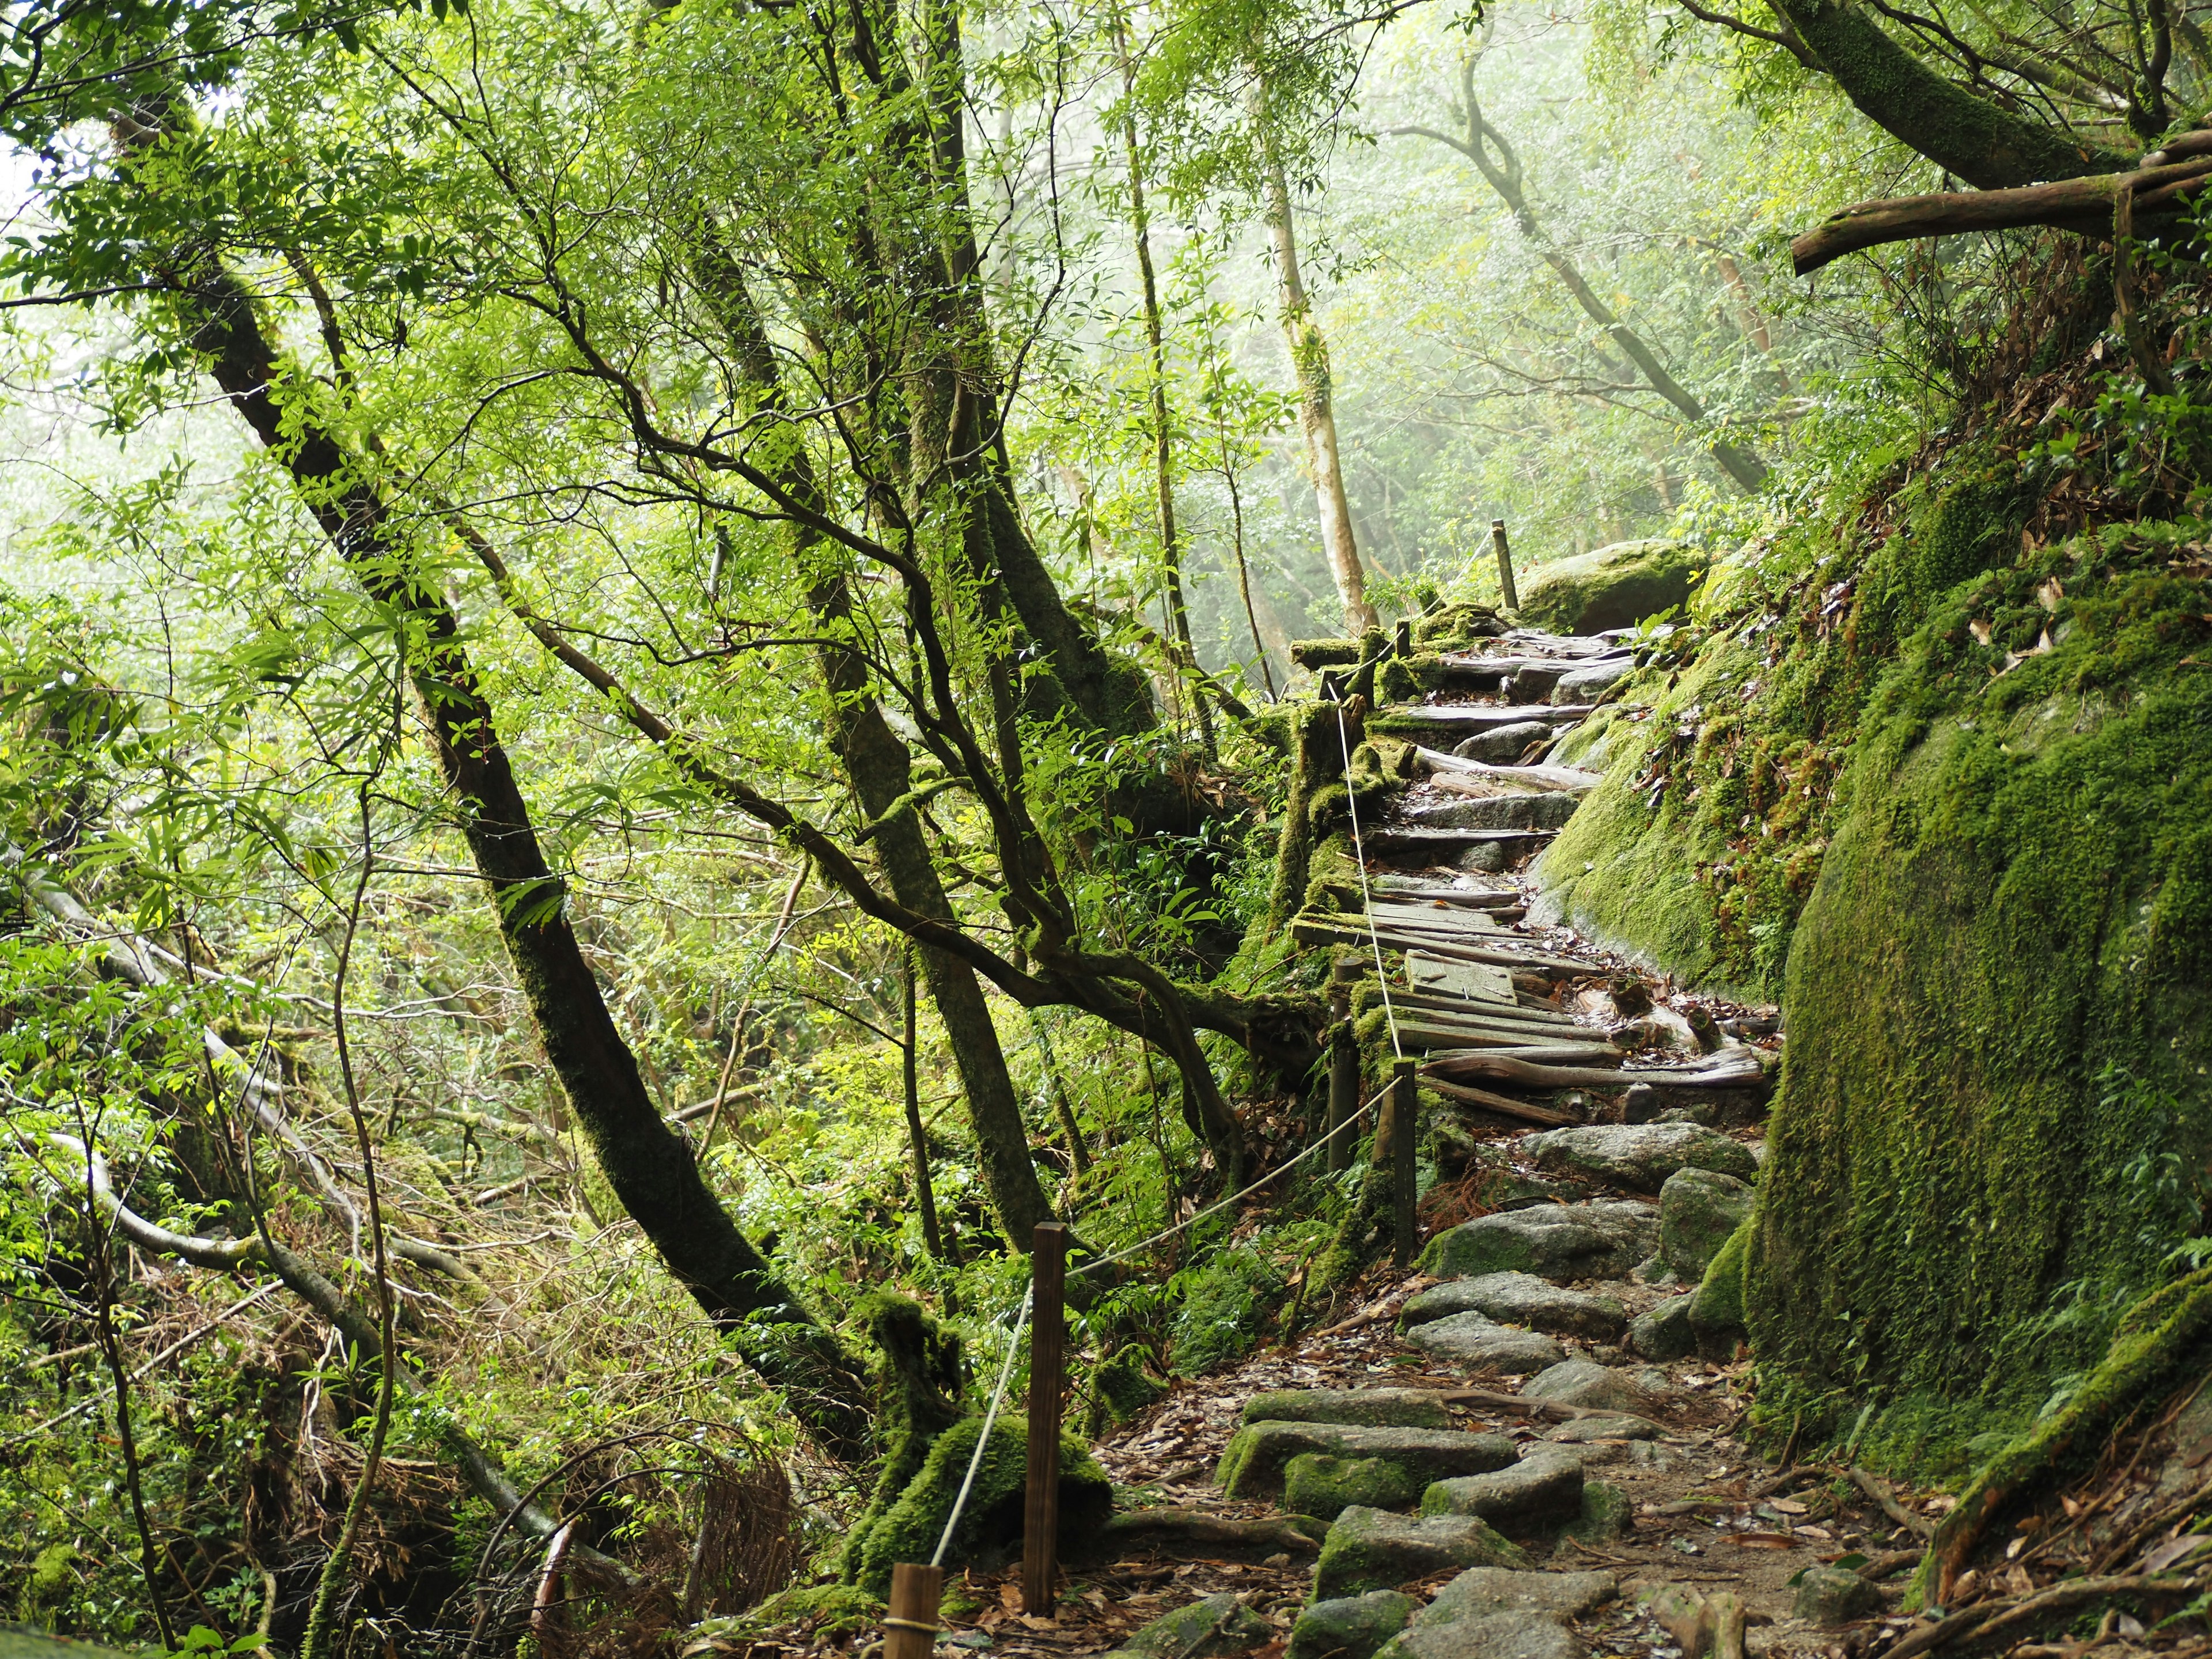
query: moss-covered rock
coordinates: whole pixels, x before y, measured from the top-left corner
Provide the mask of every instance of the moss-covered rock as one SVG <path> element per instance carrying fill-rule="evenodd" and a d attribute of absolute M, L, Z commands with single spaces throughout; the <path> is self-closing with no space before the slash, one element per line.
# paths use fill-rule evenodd
<path fill-rule="evenodd" d="M 1274 1630 L 1234 1595 L 1222 1592 L 1167 1613 L 1131 1634 L 1114 1653 L 1124 1659 L 1226 1659 L 1226 1656 L 1247 1653 L 1272 1641 Z"/>
<path fill-rule="evenodd" d="M 1240 1428 L 1226 1446 L 1216 1476 L 1227 1496 L 1239 1499 L 1275 1499 L 1282 1494 L 1287 1463 L 1300 1454 L 1318 1452 L 1346 1458 L 1375 1458 L 1394 1462 L 1425 1481 L 1440 1476 L 1478 1473 L 1510 1465 L 1516 1455 L 1512 1441 L 1500 1435 L 1293 1422 L 1263 1422 Z"/>
<path fill-rule="evenodd" d="M 1716 1170 L 1686 1166 L 1668 1178 L 1661 1190 L 1660 1258 L 1668 1269 L 1685 1280 L 1701 1280 L 1708 1267 L 1751 1212 L 1754 1191 L 1749 1181 Z"/>
<path fill-rule="evenodd" d="M 888 1594 L 891 1567 L 897 1563 L 931 1560 L 980 1437 L 981 1418 L 969 1418 L 938 1436 L 923 1465 L 899 1498 L 857 1537 L 848 1555 L 851 1580 L 875 1596 Z M 1020 1543 L 1026 1475 L 1027 1439 L 1020 1428 L 1003 1421 L 995 1425 L 945 1558 L 948 1567 L 969 1563 L 994 1565 Z M 1082 1441 L 1069 1434 L 1061 1442 L 1060 1499 L 1062 1529 L 1075 1537 L 1103 1522 L 1113 1508 L 1111 1483 Z"/>
<path fill-rule="evenodd" d="M 1580 1514 L 1562 1530 L 1564 1538 L 1598 1547 L 1628 1537 L 1634 1527 L 1634 1502 L 1624 1488 L 1606 1481 L 1586 1480 L 1582 1486 Z"/>
<path fill-rule="evenodd" d="M 1523 580 L 1518 620 L 1563 635 L 1586 635 L 1634 626 L 1638 622 L 1686 605 L 1710 561 L 1705 552 L 1680 542 L 1650 540 L 1620 544 L 1574 557 L 1547 562 L 1530 570 Z"/>
<path fill-rule="evenodd" d="M 1337 1599 L 1376 1589 L 1393 1589 L 1449 1567 L 1496 1566 L 1524 1567 L 1528 1562 L 1524 1552 L 1477 1517 L 1449 1516 L 1414 1518 L 1370 1508 L 1355 1507 L 1344 1510 L 1332 1525 L 1316 1568 L 1315 1600 Z"/>
<path fill-rule="evenodd" d="M 126 1659 L 120 1650 L 18 1627 L 0 1626 L 0 1659 Z"/>
<path fill-rule="evenodd" d="M 1408 1470 L 1401 1462 L 1381 1458 L 1344 1458 L 1324 1453 L 1304 1453 L 1291 1458 L 1285 1468 L 1283 1504 L 1291 1510 L 1333 1520 L 1346 1509 L 1355 1505 L 1389 1510 L 1409 1510 L 1421 1498 L 1426 1476 Z"/>
<path fill-rule="evenodd" d="M 1705 1277 L 1688 1301 L 1687 1321 L 1702 1347 L 1727 1348 L 1746 1332 L 1745 1271 L 1755 1231 L 1755 1217 L 1747 1215 L 1709 1264 Z"/>
<path fill-rule="evenodd" d="M 1374 1653 L 1405 1627 L 1422 1604 L 1412 1596 L 1385 1589 L 1359 1595 L 1312 1603 L 1301 1611 L 1289 1638 L 1285 1659 L 1370 1659 Z"/>
<path fill-rule="evenodd" d="M 1167 1385 L 1151 1373 L 1149 1353 L 1134 1345 L 1125 1346 L 1091 1370 L 1087 1379 L 1092 1400 L 1091 1422 L 1094 1437 L 1110 1428 L 1126 1425 L 1167 1394 Z"/>

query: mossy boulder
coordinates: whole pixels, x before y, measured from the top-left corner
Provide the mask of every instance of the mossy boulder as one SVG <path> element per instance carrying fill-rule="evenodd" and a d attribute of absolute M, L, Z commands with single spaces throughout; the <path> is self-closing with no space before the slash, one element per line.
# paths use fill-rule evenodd
<path fill-rule="evenodd" d="M 1316 1569 L 1314 1595 L 1316 1600 L 1337 1599 L 1376 1589 L 1393 1589 L 1447 1568 L 1486 1565 L 1522 1567 L 1528 1564 L 1525 1553 L 1478 1517 L 1447 1516 L 1416 1518 L 1357 1505 L 1344 1510 L 1332 1525 Z"/>
<path fill-rule="evenodd" d="M 1792 1609 L 1793 1617 L 1814 1626 L 1832 1627 L 1850 1624 L 1881 1612 L 1883 1604 L 1877 1587 L 1846 1567 L 1816 1565 L 1805 1570 L 1799 1579 Z"/>
<path fill-rule="evenodd" d="M 1658 1216 L 1656 1206 L 1620 1200 L 1571 1205 L 1549 1205 L 1481 1216 L 1432 1237 L 1422 1257 L 1423 1270 L 1440 1278 L 1474 1277 L 1497 1272 L 1523 1272 L 1555 1281 L 1622 1277 L 1650 1255 L 1657 1243 Z"/>
<path fill-rule="evenodd" d="M 969 1417 L 939 1435 L 921 1467 L 901 1496 L 855 1539 L 848 1557 L 853 1581 L 873 1595 L 886 1595 L 894 1564 L 931 1560 L 979 1439 L 982 1419 Z M 945 1558 L 946 1565 L 994 1565 L 1020 1546 L 1028 1453 L 1024 1431 L 1003 1420 L 995 1425 Z M 1066 1434 L 1061 1441 L 1060 1501 L 1063 1534 L 1076 1538 L 1103 1522 L 1113 1508 L 1111 1483 L 1083 1441 Z"/>
<path fill-rule="evenodd" d="M 1224 1659 L 1228 1656 L 1249 1652 L 1273 1640 L 1274 1630 L 1233 1594 L 1213 1595 L 1161 1617 L 1131 1634 L 1115 1652 L 1127 1659 Z"/>
<path fill-rule="evenodd" d="M 1582 1486 L 1579 1516 L 1562 1530 L 1563 1537 L 1588 1546 L 1604 1546 L 1628 1537 L 1634 1527 L 1634 1504 L 1629 1493 L 1621 1486 L 1605 1481 L 1586 1480 Z"/>
<path fill-rule="evenodd" d="M 1686 1318 L 1702 1348 L 1723 1351 L 1746 1333 L 1745 1268 L 1755 1234 L 1755 1216 L 1747 1216 L 1709 1264 L 1705 1277 L 1689 1300 Z"/>
<path fill-rule="evenodd" d="M 1672 1175 L 1686 1168 L 1716 1170 L 1747 1182 L 1756 1176 L 1758 1166 L 1747 1147 L 1694 1121 L 1654 1122 L 1638 1124 L 1597 1124 L 1550 1130 L 1527 1137 L 1518 1145 L 1517 1152 L 1540 1170 L 1604 1182 L 1632 1192 L 1656 1194 Z"/>
<path fill-rule="evenodd" d="M 1580 1514 L 1583 1482 L 1582 1457 L 1565 1449 L 1540 1444 L 1509 1468 L 1484 1474 L 1440 1480 L 1427 1486 L 1420 1498 L 1422 1515 L 1474 1515 L 1500 1527 L 1564 1524 Z"/>
<path fill-rule="evenodd" d="M 1421 1498 L 1426 1476 L 1407 1469 L 1401 1462 L 1376 1458 L 1345 1458 L 1322 1453 L 1304 1453 L 1291 1458 L 1285 1468 L 1283 1505 L 1290 1510 L 1332 1521 L 1346 1509 L 1355 1505 L 1389 1510 L 1409 1510 Z"/>
<path fill-rule="evenodd" d="M 1092 1369 L 1087 1376 L 1092 1401 L 1091 1421 L 1093 1435 L 1103 1433 L 1107 1428 L 1125 1425 L 1167 1394 L 1167 1385 L 1152 1374 L 1148 1352 L 1138 1346 L 1125 1346 Z"/>
<path fill-rule="evenodd" d="M 1706 553 L 1680 543 L 1661 539 L 1618 544 L 1571 558 L 1547 562 L 1529 571 L 1522 585 L 1519 622 L 1564 635 L 1589 635 L 1634 626 L 1638 622 L 1686 605 L 1710 562 Z"/>
<path fill-rule="evenodd" d="M 12 1626 L 0 1626 L 0 1659 L 127 1659 L 121 1650 Z"/>
<path fill-rule="evenodd" d="M 1312 1603 L 1301 1611 L 1290 1635 L 1285 1659 L 1371 1659 L 1375 1652 L 1405 1627 L 1422 1605 L 1414 1597 L 1387 1589 Z"/>
<path fill-rule="evenodd" d="M 1420 1291 L 1406 1302 L 1401 1312 L 1401 1325 L 1408 1329 L 1462 1312 L 1476 1312 L 1502 1322 L 1603 1343 L 1618 1342 L 1627 1319 L 1624 1307 L 1613 1298 L 1557 1285 L 1530 1273 L 1507 1272 L 1448 1281 Z"/>
<path fill-rule="evenodd" d="M 1754 1193 L 1750 1182 L 1716 1170 L 1686 1166 L 1668 1178 L 1661 1190 L 1660 1258 L 1668 1269 L 1686 1281 L 1701 1279 L 1710 1265 L 1751 1212 Z"/>
<path fill-rule="evenodd" d="M 1696 1293 L 1689 1291 L 1658 1303 L 1632 1322 L 1627 1331 L 1627 1346 L 1637 1354 L 1647 1359 L 1665 1361 L 1685 1358 L 1697 1351 L 1698 1334 L 1690 1320 Z"/>

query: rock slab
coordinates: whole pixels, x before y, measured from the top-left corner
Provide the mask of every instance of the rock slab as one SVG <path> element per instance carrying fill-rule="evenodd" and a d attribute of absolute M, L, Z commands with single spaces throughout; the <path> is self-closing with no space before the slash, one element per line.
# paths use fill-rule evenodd
<path fill-rule="evenodd" d="M 1661 1390 L 1626 1371 L 1582 1359 L 1571 1359 L 1554 1366 L 1530 1379 L 1522 1390 L 1523 1396 L 1633 1415 L 1647 1415 L 1656 1403 Z"/>
<path fill-rule="evenodd" d="M 1275 1499 L 1282 1496 L 1286 1464 L 1301 1453 L 1323 1453 L 1344 1458 L 1373 1458 L 1395 1463 L 1427 1479 L 1485 1472 L 1515 1462 L 1515 1444 L 1503 1435 L 1293 1422 L 1268 1422 L 1247 1425 L 1236 1432 L 1225 1450 L 1217 1475 L 1228 1498 Z"/>
<path fill-rule="evenodd" d="M 1361 1595 L 1313 1602 L 1301 1611 L 1289 1637 L 1285 1659 L 1368 1659 L 1407 1625 L 1421 1604 L 1413 1597 L 1394 1590 L 1376 1590 Z"/>
<path fill-rule="evenodd" d="M 1583 1461 L 1571 1450 L 1547 1445 L 1534 1449 L 1510 1468 L 1482 1474 L 1439 1480 L 1427 1486 L 1420 1498 L 1423 1515 L 1473 1515 L 1504 1528 L 1563 1525 L 1580 1517 L 1583 1482 Z"/>
<path fill-rule="evenodd" d="M 1425 1477 L 1395 1462 L 1378 1458 L 1346 1459 L 1323 1453 L 1304 1453 L 1291 1458 L 1285 1467 L 1283 1504 L 1289 1511 L 1333 1520 L 1347 1507 L 1360 1506 L 1391 1510 L 1412 1509 L 1419 1501 L 1426 1485 Z"/>
<path fill-rule="evenodd" d="M 1627 1345 L 1638 1355 L 1647 1359 L 1664 1361 L 1685 1358 L 1696 1351 L 1698 1335 L 1690 1320 L 1696 1293 L 1690 1292 L 1661 1302 L 1632 1322 L 1627 1333 Z"/>
<path fill-rule="evenodd" d="M 1474 1618 L 1411 1626 L 1381 1650 L 1376 1659 L 1582 1659 L 1586 1648 L 1563 1623 L 1550 1615 L 1535 1612 L 1503 1612 Z"/>
<path fill-rule="evenodd" d="M 1559 1363 L 1566 1357 L 1559 1342 L 1547 1335 L 1497 1323 L 1479 1312 L 1465 1312 L 1426 1322 L 1407 1333 L 1406 1340 L 1413 1346 L 1455 1362 L 1474 1374 L 1531 1374 Z"/>
<path fill-rule="evenodd" d="M 1882 1600 L 1876 1586 L 1848 1569 L 1818 1565 L 1806 1570 L 1800 1579 L 1793 1609 L 1794 1617 L 1818 1626 L 1833 1627 L 1873 1615 L 1881 1610 Z"/>
<path fill-rule="evenodd" d="M 1316 1566 L 1313 1595 L 1316 1600 L 1330 1600 L 1401 1585 L 1445 1569 L 1486 1565 L 1526 1567 L 1526 1554 L 1478 1517 L 1449 1516 L 1414 1518 L 1357 1505 L 1345 1510 L 1330 1528 Z"/>
<path fill-rule="evenodd" d="M 1449 1413 L 1434 1390 L 1384 1388 L 1341 1390 L 1309 1389 L 1267 1391 L 1250 1396 L 1242 1410 L 1241 1419 L 1245 1425 L 1266 1421 L 1324 1423 L 1347 1425 L 1450 1430 L 1454 1425 Z"/>
<path fill-rule="evenodd" d="M 1758 1165 L 1749 1149 L 1718 1132 L 1692 1122 L 1655 1122 L 1640 1124 L 1598 1124 L 1548 1131 L 1525 1138 L 1517 1150 L 1540 1170 L 1598 1180 L 1633 1192 L 1656 1194 L 1671 1176 L 1686 1166 L 1716 1170 L 1748 1182 L 1756 1176 Z"/>
<path fill-rule="evenodd" d="M 1215 1595 L 1167 1614 L 1133 1633 L 1115 1653 L 1121 1659 L 1218 1659 L 1221 1656 L 1250 1652 L 1273 1640 L 1273 1629 L 1232 1594 Z"/>
<path fill-rule="evenodd" d="M 1625 1308 L 1612 1298 L 1567 1289 L 1524 1272 L 1504 1272 L 1449 1281 L 1421 1291 L 1404 1304 L 1401 1321 L 1407 1329 L 1461 1313 L 1477 1312 L 1499 1322 L 1598 1342 L 1618 1343 L 1626 1322 Z"/>
<path fill-rule="evenodd" d="M 1419 1618 L 1432 1624 L 1508 1611 L 1535 1611 L 1563 1618 L 1578 1618 L 1615 1599 L 1619 1589 L 1613 1576 L 1601 1572 L 1538 1572 L 1479 1566 L 1465 1571 L 1442 1589 Z"/>
<path fill-rule="evenodd" d="M 1601 1200 L 1582 1204 L 1538 1206 L 1482 1216 L 1432 1237 L 1422 1260 L 1425 1270 L 1441 1279 L 1465 1278 L 1511 1270 L 1555 1281 L 1622 1278 L 1652 1254 L 1657 1243 L 1659 1216 L 1654 1205 L 1630 1200 Z"/>

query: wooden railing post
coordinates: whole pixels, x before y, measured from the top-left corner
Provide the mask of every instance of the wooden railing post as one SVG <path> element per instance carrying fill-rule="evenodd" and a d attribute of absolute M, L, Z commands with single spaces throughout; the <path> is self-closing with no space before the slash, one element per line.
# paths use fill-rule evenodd
<path fill-rule="evenodd" d="M 1351 1020 L 1351 993 L 1361 970 L 1358 963 L 1338 962 L 1333 967 L 1330 996 L 1332 1025 L 1329 1060 L 1327 1130 L 1332 1136 L 1325 1160 L 1328 1170 L 1338 1173 L 1352 1167 L 1357 1137 L 1344 1127 L 1360 1106 L 1360 1061 Z"/>
<path fill-rule="evenodd" d="M 1395 1215 L 1394 1265 L 1401 1269 L 1411 1267 L 1417 1249 L 1415 1147 L 1418 1115 L 1415 1061 L 1401 1058 L 1395 1062 L 1393 1082 L 1394 1104 L 1392 1139 L 1393 1191 Z"/>
<path fill-rule="evenodd" d="M 901 1563 L 893 1565 L 883 1659 L 929 1659 L 940 1631 L 939 1619 L 943 1577 L 941 1566 Z"/>
<path fill-rule="evenodd" d="M 1491 538 L 1498 570 L 1503 598 L 1507 609 L 1517 611 L 1518 604 L 1515 578 L 1504 520 L 1498 519 L 1492 521 Z"/>
<path fill-rule="evenodd" d="M 1033 1229 L 1031 1259 L 1033 1291 L 1028 1415 L 1028 1447 L 1023 1583 L 1024 1610 L 1033 1617 L 1053 1617 L 1056 1597 L 1056 1556 L 1063 1360 L 1065 1273 L 1067 1229 L 1059 1223 L 1042 1223 Z"/>

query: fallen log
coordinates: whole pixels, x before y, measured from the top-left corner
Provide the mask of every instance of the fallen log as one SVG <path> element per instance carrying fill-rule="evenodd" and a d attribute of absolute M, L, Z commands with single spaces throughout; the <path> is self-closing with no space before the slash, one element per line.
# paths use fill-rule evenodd
<path fill-rule="evenodd" d="M 1547 1127 L 1572 1127 L 1583 1123 L 1582 1116 L 1570 1112 L 1529 1103 L 1470 1086 L 1447 1082 L 1432 1077 L 1424 1077 L 1419 1085 L 1450 1100 L 1502 1116 Z"/>
<path fill-rule="evenodd" d="M 2212 176 L 2212 157 L 2196 153 L 2184 159 L 2124 173 L 2094 175 L 2008 190 L 1944 192 L 1864 202 L 1844 210 L 1790 243 L 1795 273 L 1806 276 L 1847 253 L 1899 240 L 2039 225 L 2089 234 L 2112 234 L 2116 204 L 2124 186 L 2132 191 L 2135 221 L 2173 213 Z M 2173 155 L 2184 141 L 2154 155 Z M 2186 139 L 2212 138 L 2212 134 L 2191 134 Z"/>
<path fill-rule="evenodd" d="M 1422 1070 L 1424 1076 L 1442 1076 L 1455 1081 L 1468 1076 L 1492 1079 L 1542 1089 L 1589 1087 L 1604 1089 L 1624 1088 L 1637 1082 L 1662 1086 L 1722 1088 L 1752 1086 L 1760 1080 L 1761 1073 L 1756 1063 L 1699 1071 L 1641 1068 L 1611 1071 L 1590 1067 L 1546 1066 L 1506 1056 L 1470 1050 L 1429 1062 Z"/>

